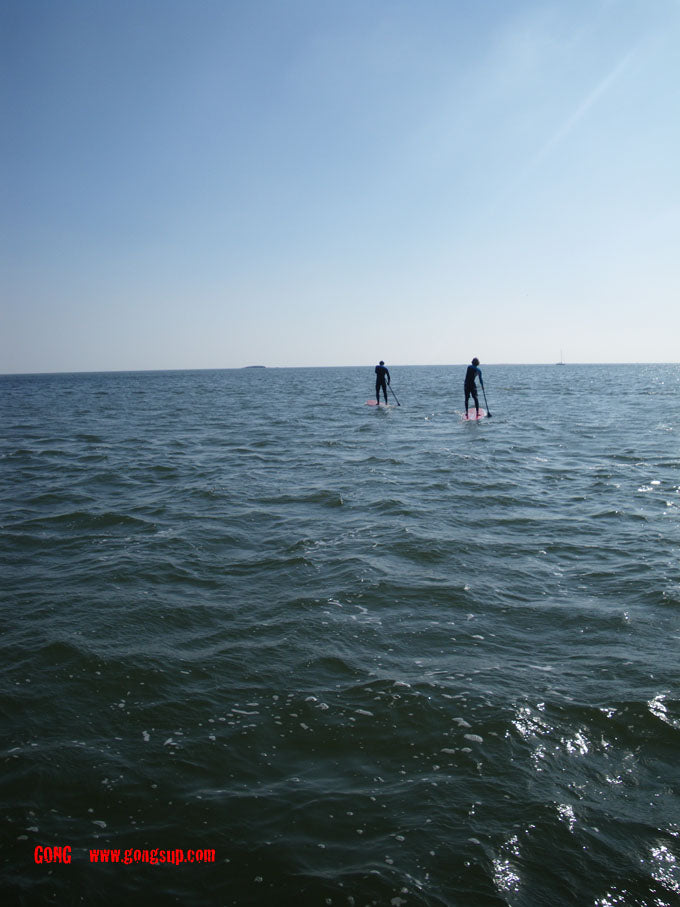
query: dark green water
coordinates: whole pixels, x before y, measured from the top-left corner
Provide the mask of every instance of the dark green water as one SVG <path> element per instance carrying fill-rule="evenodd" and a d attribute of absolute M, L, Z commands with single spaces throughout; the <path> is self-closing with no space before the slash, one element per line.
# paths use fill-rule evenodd
<path fill-rule="evenodd" d="M 463 368 L 392 368 L 401 407 L 377 410 L 363 404 L 373 393 L 372 369 L 309 369 L 5 377 L 1 379 L 0 542 L 2 645 L 2 879 L 10 904 L 387 905 L 661 907 L 680 903 L 680 565 L 680 366 L 503 367 L 484 369 L 491 419 L 461 423 Z M 211 863 L 101 865 L 90 862 L 91 849 L 215 851 Z M 70 863 L 35 863 L 36 847 L 71 847 Z"/>

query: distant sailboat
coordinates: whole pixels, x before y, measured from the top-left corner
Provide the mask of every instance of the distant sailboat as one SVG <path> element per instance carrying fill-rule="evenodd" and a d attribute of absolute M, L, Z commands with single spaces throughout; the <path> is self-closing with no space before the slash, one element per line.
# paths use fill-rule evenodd
<path fill-rule="evenodd" d="M 563 357 L 563 353 L 561 348 L 560 353 L 560 361 L 555 365 L 563 366 L 564 364 Z"/>

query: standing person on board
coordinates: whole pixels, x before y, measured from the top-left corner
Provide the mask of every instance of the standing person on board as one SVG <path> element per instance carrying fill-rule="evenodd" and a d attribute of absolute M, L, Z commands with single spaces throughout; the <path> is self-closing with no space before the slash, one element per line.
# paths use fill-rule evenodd
<path fill-rule="evenodd" d="M 465 401 L 465 415 L 468 416 L 468 406 L 470 395 L 473 398 L 476 409 L 476 414 L 479 418 L 479 402 L 475 380 L 478 376 L 483 390 L 484 387 L 481 370 L 479 367 L 479 360 L 475 357 L 467 368 L 464 385 Z"/>
<path fill-rule="evenodd" d="M 387 385 L 391 383 L 389 371 L 385 365 L 382 359 L 379 364 L 375 367 L 376 381 L 376 403 L 380 404 L 380 389 L 382 388 L 386 405 L 388 402 Z"/>

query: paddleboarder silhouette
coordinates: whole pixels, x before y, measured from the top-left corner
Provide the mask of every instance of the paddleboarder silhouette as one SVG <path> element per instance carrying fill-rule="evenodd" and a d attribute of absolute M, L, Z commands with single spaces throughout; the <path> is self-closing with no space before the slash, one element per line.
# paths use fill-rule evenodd
<path fill-rule="evenodd" d="M 484 387 L 481 370 L 479 367 L 479 360 L 476 356 L 467 368 L 464 385 L 465 401 L 465 415 L 468 416 L 468 406 L 470 396 L 474 401 L 476 412 L 478 418 L 480 411 L 477 390 L 475 381 L 478 376 L 483 390 Z"/>
<path fill-rule="evenodd" d="M 390 375 L 389 371 L 385 365 L 382 359 L 375 368 L 376 380 L 376 403 L 380 404 L 380 389 L 382 388 L 386 405 L 388 402 L 387 385 L 391 383 Z"/>

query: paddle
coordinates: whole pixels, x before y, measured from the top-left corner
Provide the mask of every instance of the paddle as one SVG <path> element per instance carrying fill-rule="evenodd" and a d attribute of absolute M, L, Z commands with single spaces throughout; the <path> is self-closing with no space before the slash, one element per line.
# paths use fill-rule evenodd
<path fill-rule="evenodd" d="M 482 383 L 482 389 L 487 410 L 487 417 L 492 417 L 492 415 L 489 410 L 488 408 L 488 404 L 485 391 L 484 385 Z"/>
<path fill-rule="evenodd" d="M 391 387 L 391 385 L 388 385 L 388 386 L 392 393 L 396 401 L 398 406 L 400 406 L 400 403 L 395 393 Z"/>

